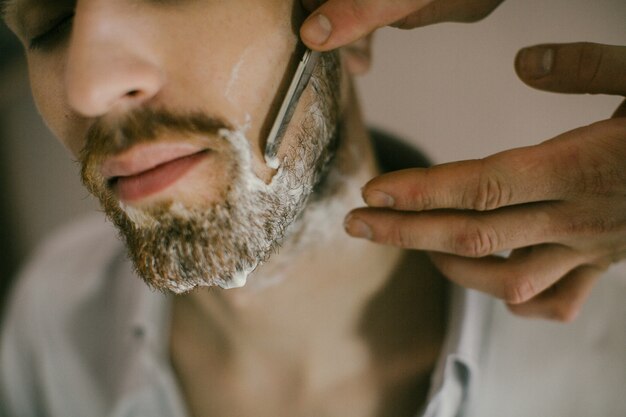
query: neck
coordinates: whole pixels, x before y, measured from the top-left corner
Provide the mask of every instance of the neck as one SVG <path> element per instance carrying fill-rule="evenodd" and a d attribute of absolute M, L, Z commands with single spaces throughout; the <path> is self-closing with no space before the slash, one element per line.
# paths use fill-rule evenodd
<path fill-rule="evenodd" d="M 288 238 L 280 252 L 250 275 L 248 284 L 243 288 L 227 290 L 214 289 L 196 291 L 175 300 L 180 304 L 187 304 L 204 322 L 207 318 L 223 330 L 224 343 L 234 346 L 245 338 L 247 346 L 257 338 L 275 341 L 281 348 L 302 352 L 308 351 L 332 338 L 336 341 L 338 337 L 355 337 L 355 329 L 365 302 L 382 285 L 398 262 L 401 251 L 348 237 L 342 228 L 343 219 L 349 210 L 362 204 L 359 188 L 378 173 L 368 133 L 363 124 L 355 100 L 351 98 L 344 120 L 340 146 L 333 167 L 326 181 L 329 192 L 309 204 L 296 231 Z M 298 334 L 302 337 L 284 340 L 284 335 Z"/>
<path fill-rule="evenodd" d="M 174 313 L 186 319 L 177 321 L 191 327 L 187 330 L 203 340 L 202 345 L 212 346 L 217 366 L 224 366 L 225 362 L 254 362 L 255 366 L 271 361 L 274 373 L 278 362 L 287 368 L 306 372 L 307 386 L 327 386 L 334 381 L 352 377 L 364 368 L 369 359 L 358 329 L 367 304 L 374 294 L 383 287 L 403 256 L 401 250 L 347 237 L 342 226 L 343 220 L 349 210 L 362 204 L 359 187 L 378 173 L 369 137 L 354 100 L 344 118 L 342 140 L 333 168 L 326 181 L 330 191 L 309 204 L 295 232 L 290 235 L 280 252 L 250 275 L 248 283 L 244 288 L 225 290 L 217 289 L 199 290 L 175 299 Z"/>

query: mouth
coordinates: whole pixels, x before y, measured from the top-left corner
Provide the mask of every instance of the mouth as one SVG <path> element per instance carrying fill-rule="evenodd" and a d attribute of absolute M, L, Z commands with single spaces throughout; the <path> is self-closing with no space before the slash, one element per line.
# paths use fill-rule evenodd
<path fill-rule="evenodd" d="M 107 159 L 101 167 L 101 174 L 106 178 L 108 186 L 122 202 L 133 203 L 163 191 L 179 181 L 197 165 L 207 158 L 211 152 L 209 149 L 203 148 L 188 144 L 161 143 L 149 145 L 138 145 L 120 155 Z"/>

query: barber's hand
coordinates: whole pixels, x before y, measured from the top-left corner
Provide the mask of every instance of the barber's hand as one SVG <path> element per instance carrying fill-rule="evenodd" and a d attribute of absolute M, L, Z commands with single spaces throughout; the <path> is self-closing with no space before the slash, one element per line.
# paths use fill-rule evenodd
<path fill-rule="evenodd" d="M 304 6 L 312 13 L 304 23 L 301 29 L 301 36 L 304 42 L 311 48 L 316 50 L 325 51 L 348 45 L 366 36 L 378 28 L 389 25 L 405 29 L 409 29 L 440 22 L 452 21 L 457 22 L 472 22 L 480 20 L 490 14 L 503 0 L 301 0 Z"/>
<path fill-rule="evenodd" d="M 401 247 L 431 251 L 433 260 L 443 273 L 458 284 L 485 292 L 505 300 L 515 314 L 569 321 L 576 316 L 597 280 L 610 264 L 626 258 L 626 100 L 612 118 L 568 132 L 538 145 L 506 151 L 479 160 L 450 163 L 427 169 L 413 169 L 395 172 L 375 178 L 364 187 L 363 196 L 369 207 L 355 210 L 346 219 L 346 229 L 351 235 Z M 516 61 L 517 72 L 524 82 L 539 89 L 568 93 L 600 93 L 626 95 L 626 47 L 583 44 L 535 46 L 521 51 Z M 514 250 L 508 258 L 493 255 L 506 250 Z"/>

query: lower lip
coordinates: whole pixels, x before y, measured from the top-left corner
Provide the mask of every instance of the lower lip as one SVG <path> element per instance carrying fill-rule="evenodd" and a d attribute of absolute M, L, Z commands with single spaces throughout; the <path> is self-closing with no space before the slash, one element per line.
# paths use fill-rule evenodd
<path fill-rule="evenodd" d="M 176 159 L 135 175 L 131 176 L 117 178 L 113 184 L 113 188 L 121 201 L 128 202 L 135 202 L 144 198 L 162 191 L 179 180 L 195 166 L 208 156 L 208 151 L 203 151 L 198 153 Z"/>

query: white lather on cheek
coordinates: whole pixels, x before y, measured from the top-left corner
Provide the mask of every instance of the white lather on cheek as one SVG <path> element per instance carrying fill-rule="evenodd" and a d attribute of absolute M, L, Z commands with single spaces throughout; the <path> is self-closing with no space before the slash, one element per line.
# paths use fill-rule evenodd
<path fill-rule="evenodd" d="M 230 143 L 239 162 L 240 182 L 239 192 L 248 194 L 261 193 L 276 193 L 281 188 L 286 188 L 283 169 L 279 170 L 270 183 L 271 184 L 267 184 L 255 175 L 252 168 L 252 154 L 250 143 L 244 134 L 249 127 L 249 122 L 245 125 L 233 131 L 225 129 L 219 130 L 219 135 Z M 243 270 L 237 271 L 233 276 L 225 278 L 218 285 L 225 289 L 230 289 L 243 287 L 247 283 L 247 279 L 250 273 L 258 266 L 259 261 L 257 264 Z M 252 213 L 253 216 L 261 217 L 264 213 Z"/>
<path fill-rule="evenodd" d="M 218 134 L 230 143 L 233 149 L 236 160 L 240 163 L 238 168 L 239 174 L 237 192 L 244 193 L 248 195 L 258 195 L 262 194 L 280 196 L 285 204 L 297 207 L 312 191 L 313 184 L 301 183 L 293 179 L 306 177 L 306 175 L 297 175 L 305 173 L 309 169 L 306 165 L 305 158 L 294 157 L 294 164 L 290 169 L 293 173 L 286 171 L 282 165 L 275 174 L 269 184 L 260 179 L 254 172 L 252 164 L 253 156 L 250 142 L 246 137 L 246 125 L 235 130 L 221 129 Z M 243 271 L 238 271 L 233 277 L 226 277 L 217 284 L 223 288 L 239 288 L 246 284 L 248 275 L 254 271 L 260 263 L 260 259 L 255 265 L 251 265 Z M 266 207 L 253 206 L 249 207 L 251 217 L 261 219 L 266 215 Z M 237 198 L 237 201 L 245 201 L 245 198 Z M 280 281 L 280 279 L 270 279 L 268 281 Z"/>
<path fill-rule="evenodd" d="M 233 94 L 238 83 L 240 78 L 240 72 L 246 60 L 247 56 L 251 50 L 251 47 L 247 47 L 241 55 L 238 61 L 232 69 L 231 74 L 224 93 L 226 99 L 232 104 L 236 104 Z"/>

